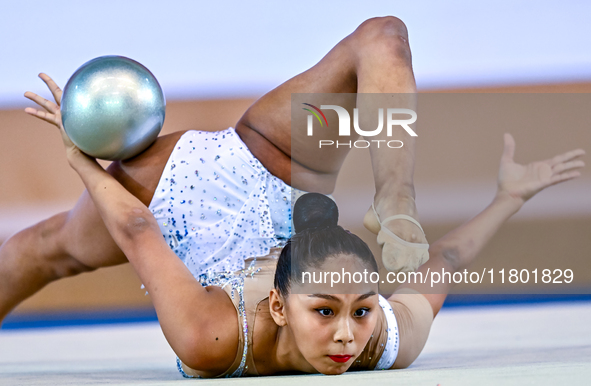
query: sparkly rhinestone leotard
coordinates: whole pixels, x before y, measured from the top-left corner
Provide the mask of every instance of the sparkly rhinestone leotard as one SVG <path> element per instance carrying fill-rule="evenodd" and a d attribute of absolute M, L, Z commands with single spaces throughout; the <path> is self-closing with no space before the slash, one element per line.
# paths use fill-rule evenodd
<path fill-rule="evenodd" d="M 171 248 L 196 277 L 212 272 L 236 271 L 244 268 L 244 259 L 252 257 L 267 255 L 272 247 L 281 246 L 291 235 L 291 188 L 278 178 L 272 175 L 250 152 L 232 127 L 219 132 L 188 131 L 179 139 L 166 165 L 149 207 L 157 220 L 164 237 Z"/>
<path fill-rule="evenodd" d="M 158 222 L 164 238 L 175 253 L 204 286 L 215 285 L 224 288 L 233 301 L 239 322 L 239 348 L 233 364 L 222 376 L 258 375 L 252 353 L 252 346 L 255 317 L 258 304 L 267 298 L 273 283 L 275 268 L 280 249 L 291 235 L 291 208 L 293 189 L 271 174 L 250 152 L 233 128 L 216 132 L 187 131 L 178 141 L 166 165 L 149 207 Z M 426 339 L 433 318 L 429 304 L 420 294 L 415 308 L 408 301 L 392 302 L 380 297 L 381 312 L 373 335 L 362 353 L 352 366 L 353 370 L 390 368 L 398 356 L 399 325 L 406 328 L 399 333 L 414 336 L 420 351 Z M 199 372 L 187 367 L 177 360 L 178 369 L 185 377 L 197 377 Z M 418 319 L 422 328 L 415 334 L 412 328 Z"/>

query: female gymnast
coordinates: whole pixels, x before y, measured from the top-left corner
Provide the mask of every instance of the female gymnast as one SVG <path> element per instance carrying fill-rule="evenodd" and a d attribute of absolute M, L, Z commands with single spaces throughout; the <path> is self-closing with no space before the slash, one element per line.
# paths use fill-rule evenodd
<path fill-rule="evenodd" d="M 384 93 L 408 96 L 410 109 L 416 90 L 406 27 L 399 19 L 390 16 L 367 20 L 338 44 L 317 65 L 286 82 L 262 97 L 247 110 L 235 127 L 222 132 L 178 132 L 160 137 L 144 152 L 129 160 L 111 163 L 107 171 L 153 212 L 166 235 L 167 242 L 188 266 L 197 268 L 201 273 L 242 268 L 246 257 L 266 255 L 271 247 L 282 245 L 289 236 L 290 187 L 327 194 L 332 192 L 340 168 L 348 151 L 346 147 L 324 149 L 319 153 L 306 148 L 306 133 L 291 131 L 291 94 L 296 93 L 361 93 Z M 103 267 L 126 263 L 127 259 L 108 231 L 89 193 L 85 192 L 73 209 L 56 215 L 14 235 L 0 246 L 0 321 L 19 303 L 52 281 Z M 365 222 L 383 246 L 382 261 L 392 270 L 414 270 L 428 258 L 426 239 L 421 229 L 412 220 L 417 218 L 414 196 L 413 178 L 415 137 L 411 137 L 400 127 L 395 126 L 393 135 L 404 140 L 404 147 L 392 151 L 370 148 L 376 188 L 374 201 L 376 213 L 383 221 L 383 228 L 370 208 Z M 27 108 L 27 113 L 61 127 L 59 108 L 61 90 L 46 74 L 40 74 L 55 98 L 56 104 L 28 91 L 25 96 L 39 104 L 43 109 Z M 338 140 L 338 132 L 324 131 L 327 140 Z M 389 139 L 384 132 L 372 140 Z"/>
<path fill-rule="evenodd" d="M 209 377 L 276 374 L 290 372 L 341 374 L 349 369 L 362 370 L 405 368 L 414 361 L 424 346 L 433 320 L 441 307 L 452 284 L 441 284 L 435 289 L 427 284 L 403 284 L 386 300 L 378 294 L 377 283 L 366 282 L 350 285 L 345 282 L 330 291 L 305 282 L 300 276 L 304 272 L 335 272 L 344 269 L 350 272 L 377 272 L 377 265 L 367 245 L 357 237 L 337 226 L 338 214 L 336 206 L 329 198 L 317 193 L 304 194 L 295 204 L 293 221 L 296 232 L 276 260 L 278 248 L 273 248 L 267 256 L 252 259 L 246 270 L 201 274 L 198 265 L 188 269 L 167 244 L 168 231 L 159 224 L 152 211 L 90 157 L 81 152 L 70 140 L 62 127 L 58 124 L 69 163 L 85 184 L 88 193 L 113 240 L 125 254 L 151 295 L 164 335 L 177 355 L 178 368 L 185 377 Z M 521 166 L 513 161 L 515 145 L 512 136 L 506 133 L 504 151 L 500 165 L 497 192 L 491 204 L 477 216 L 431 245 L 429 260 L 417 270 L 424 273 L 428 270 L 456 272 L 470 264 L 499 227 L 530 198 L 544 188 L 579 176 L 583 161 L 576 159 L 585 153 L 577 149 L 544 161 Z M 223 132 L 207 146 L 216 146 L 232 133 Z M 234 230 L 238 235 L 246 228 L 259 224 L 244 222 Z M 232 203 L 218 197 L 210 202 Z M 182 186 L 183 173 L 175 176 Z M 214 206 L 205 216 L 216 215 Z M 234 175 L 232 167 L 227 173 Z"/>

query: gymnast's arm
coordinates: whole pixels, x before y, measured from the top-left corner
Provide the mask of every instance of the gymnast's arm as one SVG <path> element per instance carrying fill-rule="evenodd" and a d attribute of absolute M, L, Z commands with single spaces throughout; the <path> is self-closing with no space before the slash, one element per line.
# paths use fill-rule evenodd
<path fill-rule="evenodd" d="M 204 287 L 195 279 L 187 268 L 167 245 L 152 214 L 144 204 L 130 193 L 92 158 L 85 154 L 71 142 L 62 126 L 59 106 L 42 98 L 30 92 L 27 96 L 47 111 L 39 111 L 28 107 L 27 112 L 58 127 L 62 136 L 69 164 L 79 174 L 113 239 L 124 253 L 148 290 L 155 307 L 163 333 L 174 351 L 187 366 L 202 372 L 204 376 L 214 376 L 224 372 L 232 365 L 238 346 L 238 323 L 236 311 L 231 300 L 223 289 L 216 287 Z M 46 74 L 42 77 L 59 103 L 61 91 Z"/>
<path fill-rule="evenodd" d="M 515 143 L 511 135 L 505 134 L 505 145 L 499 171 L 497 192 L 491 204 L 473 218 L 430 245 L 429 253 L 431 258 L 416 271 L 425 275 L 429 272 L 460 272 L 473 261 L 502 225 L 506 221 L 521 208 L 526 201 L 545 188 L 580 176 L 578 169 L 585 165 L 578 158 L 586 153 L 580 149 L 571 151 L 546 160 L 523 165 L 513 162 Z M 396 361 L 394 368 L 401 368 L 409 366 L 419 354 L 425 344 L 433 318 L 437 315 L 453 285 L 449 283 L 438 283 L 432 286 L 429 277 L 425 283 L 407 283 L 400 286 L 388 300 L 406 315 L 411 325 L 405 337 L 401 332 L 399 357 Z M 427 307 L 424 299 L 416 298 L 416 291 L 429 301 Z"/>

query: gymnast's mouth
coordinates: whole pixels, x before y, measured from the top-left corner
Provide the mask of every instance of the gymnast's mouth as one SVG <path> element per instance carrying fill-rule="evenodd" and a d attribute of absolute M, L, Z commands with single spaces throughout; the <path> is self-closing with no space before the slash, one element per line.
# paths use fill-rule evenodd
<path fill-rule="evenodd" d="M 348 361 L 351 357 L 352 359 L 352 355 L 328 355 L 329 358 L 336 362 L 340 363 L 344 363 Z"/>

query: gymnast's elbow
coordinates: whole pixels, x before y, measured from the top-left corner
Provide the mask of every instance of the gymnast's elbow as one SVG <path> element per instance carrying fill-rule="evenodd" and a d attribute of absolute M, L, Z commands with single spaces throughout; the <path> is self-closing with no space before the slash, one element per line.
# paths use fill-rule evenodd
<path fill-rule="evenodd" d="M 125 209 L 120 221 L 118 222 L 119 233 L 122 239 L 132 241 L 142 237 L 150 233 L 160 233 L 157 223 L 151 212 L 146 208 L 134 208 Z"/>
<path fill-rule="evenodd" d="M 225 339 L 221 336 L 213 341 L 212 338 L 217 334 L 203 334 L 195 333 L 194 328 L 192 332 L 186 333 L 182 340 L 177 343 L 170 342 L 175 353 L 181 361 L 183 365 L 184 371 L 197 371 L 203 376 L 208 378 L 217 376 L 221 374 L 231 367 L 236 354 L 238 337 L 233 335 L 231 339 Z"/>

